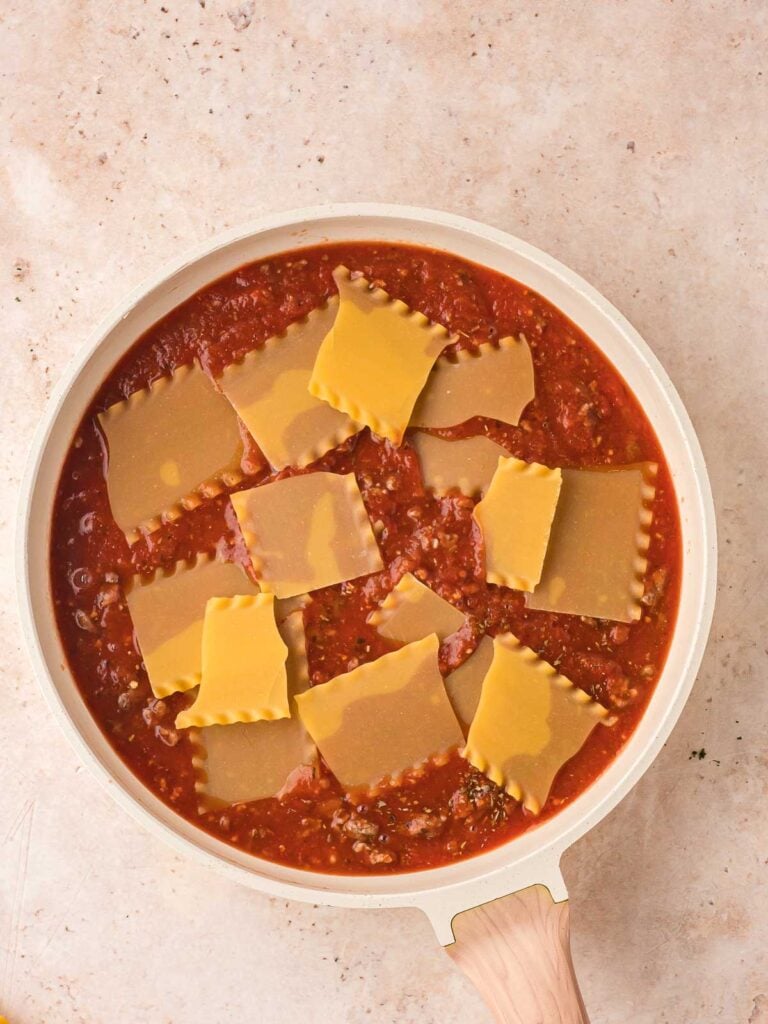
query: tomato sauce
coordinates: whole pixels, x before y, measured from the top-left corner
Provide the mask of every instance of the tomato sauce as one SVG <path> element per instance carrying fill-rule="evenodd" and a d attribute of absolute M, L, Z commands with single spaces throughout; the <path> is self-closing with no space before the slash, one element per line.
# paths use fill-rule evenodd
<path fill-rule="evenodd" d="M 51 547 L 51 583 L 61 637 L 82 696 L 112 746 L 147 787 L 181 815 L 225 841 L 261 857 L 292 866 L 337 873 L 383 873 L 436 867 L 504 843 L 553 815 L 585 790 L 615 757 L 640 720 L 662 668 L 675 621 L 681 565 L 680 531 L 674 490 L 659 444 L 645 415 L 619 374 L 584 334 L 544 298 L 511 279 L 448 254 L 410 246 L 352 242 L 287 252 L 244 267 L 198 292 L 142 336 L 106 378 L 78 428 L 62 470 L 54 512 Z M 459 665 L 484 635 L 510 631 L 616 714 L 616 725 L 595 728 L 582 750 L 560 770 L 542 814 L 534 818 L 455 753 L 445 765 L 407 776 L 403 784 L 366 799 L 349 800 L 324 765 L 300 779 L 290 795 L 198 814 L 190 738 L 172 726 L 177 712 L 190 701 L 189 694 L 153 699 L 121 587 L 128 578 L 208 550 L 248 566 L 248 557 L 226 493 L 130 546 L 111 517 L 105 483 L 107 455 L 94 415 L 196 356 L 211 375 L 313 309 L 335 290 L 330 271 L 341 262 L 461 336 L 457 346 L 470 348 L 483 340 L 524 333 L 533 353 L 537 393 L 516 428 L 481 418 L 439 434 L 454 439 L 483 432 L 518 457 L 554 466 L 620 465 L 649 459 L 659 464 L 642 620 L 631 625 L 526 610 L 522 594 L 486 584 L 470 499 L 460 495 L 437 498 L 424 491 L 415 454 L 406 442 L 399 450 L 365 430 L 319 460 L 313 468 L 356 474 L 371 521 L 379 524 L 384 572 L 318 591 L 304 613 L 311 681 L 314 686 L 394 648 L 365 619 L 404 571 L 436 587 L 468 616 L 466 626 L 440 648 L 441 669 L 446 673 Z M 264 482 L 271 473 L 255 444 L 246 435 L 243 488 Z"/>

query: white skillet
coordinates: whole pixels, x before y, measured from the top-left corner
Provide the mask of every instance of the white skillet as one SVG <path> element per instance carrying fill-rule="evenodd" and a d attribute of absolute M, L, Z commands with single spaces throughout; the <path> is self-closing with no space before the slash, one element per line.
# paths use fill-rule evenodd
<path fill-rule="evenodd" d="M 418 907 L 428 915 L 439 940 L 480 988 L 499 1021 L 525 1024 L 587 1021 L 570 963 L 566 890 L 558 864 L 565 849 L 602 819 L 636 783 L 663 745 L 688 698 L 703 652 L 713 612 L 716 572 L 716 531 L 710 486 L 700 446 L 680 399 L 654 354 L 623 316 L 584 280 L 557 261 L 514 236 L 463 218 L 425 209 L 375 204 L 346 204 L 304 209 L 267 217 L 201 247 L 133 292 L 96 330 L 59 382 L 36 436 L 22 489 L 18 528 L 18 577 L 23 632 L 42 689 L 53 713 L 85 761 L 109 787 L 116 799 L 150 830 L 181 850 L 272 896 L 343 907 Z M 51 513 L 59 474 L 70 441 L 88 402 L 119 358 L 146 329 L 200 288 L 241 265 L 287 249 L 344 240 L 400 241 L 446 250 L 515 278 L 542 294 L 581 327 L 618 369 L 644 407 L 665 452 L 677 490 L 684 549 L 679 616 L 667 661 L 647 711 L 631 739 L 602 776 L 560 814 L 504 846 L 456 864 L 417 873 L 380 877 L 330 876 L 276 865 L 235 850 L 183 820 L 142 786 L 112 750 L 79 696 L 59 641 L 48 582 L 48 556 Z"/>

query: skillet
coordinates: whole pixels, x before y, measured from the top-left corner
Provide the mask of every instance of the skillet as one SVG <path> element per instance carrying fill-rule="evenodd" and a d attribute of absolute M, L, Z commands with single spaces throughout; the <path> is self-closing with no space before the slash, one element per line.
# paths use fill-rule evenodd
<path fill-rule="evenodd" d="M 85 761 L 129 812 L 176 848 L 269 895 L 341 907 L 418 907 L 429 917 L 437 937 L 482 992 L 499 1022 L 580 1024 L 587 1020 L 569 956 L 567 893 L 558 864 L 564 851 L 598 822 L 623 798 L 649 766 L 673 727 L 691 690 L 703 652 L 713 612 L 716 572 L 716 537 L 710 484 L 697 438 L 677 393 L 653 353 L 622 315 L 578 275 L 520 239 L 464 218 L 425 209 L 375 204 L 347 204 L 304 209 L 270 216 L 207 244 L 133 291 L 97 329 L 61 379 L 37 433 L 22 488 L 17 537 L 18 575 L 23 634 L 41 686 L 52 712 Z M 678 617 L 667 660 L 646 712 L 632 737 L 603 774 L 562 812 L 505 845 L 459 863 L 415 873 L 377 877 L 333 876 L 285 867 L 239 852 L 179 817 L 144 788 L 109 745 L 83 703 L 67 664 L 57 631 L 48 580 L 48 555 L 51 515 L 60 470 L 73 433 L 93 393 L 118 359 L 147 328 L 206 284 L 240 266 L 273 253 L 330 241 L 397 241 L 446 250 L 507 275 L 535 289 L 572 319 L 608 357 L 640 401 L 661 443 L 676 486 L 683 545 L 682 579 Z"/>

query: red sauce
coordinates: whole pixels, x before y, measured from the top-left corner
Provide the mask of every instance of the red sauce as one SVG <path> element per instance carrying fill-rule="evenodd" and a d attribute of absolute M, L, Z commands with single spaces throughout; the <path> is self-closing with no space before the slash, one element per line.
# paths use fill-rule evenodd
<path fill-rule="evenodd" d="M 392 872 L 438 866 L 508 841 L 558 811 L 587 788 L 610 763 L 640 721 L 662 667 L 674 625 L 681 567 L 680 531 L 673 485 L 655 434 L 628 386 L 588 338 L 548 301 L 513 280 L 450 255 L 402 245 L 357 243 L 325 246 L 284 254 L 244 267 L 199 292 L 150 329 L 110 373 L 82 420 L 63 467 L 54 513 L 51 548 L 51 579 L 60 634 L 82 696 L 111 744 L 142 782 L 177 812 L 218 837 L 249 852 L 285 864 L 331 872 Z M 535 365 L 536 395 L 517 428 L 479 419 L 441 434 L 454 438 L 484 432 L 519 457 L 555 466 L 620 465 L 649 459 L 660 463 L 643 616 L 632 626 L 525 610 L 522 594 L 486 584 L 471 516 L 473 502 L 462 496 L 435 498 L 424 492 L 415 455 L 406 443 L 399 450 L 364 431 L 315 463 L 316 468 L 356 474 L 371 520 L 384 523 L 380 546 L 386 569 L 381 573 L 316 592 L 305 614 L 311 680 L 316 685 L 392 649 L 364 620 L 404 571 L 414 571 L 468 614 L 468 625 L 440 651 L 444 672 L 460 664 L 483 634 L 510 630 L 618 716 L 614 727 L 596 727 L 583 749 L 561 769 L 542 814 L 535 819 L 458 756 L 373 798 L 350 802 L 323 764 L 284 800 L 269 799 L 198 815 L 189 737 L 173 728 L 174 715 L 191 699 L 186 694 L 153 701 L 120 585 L 129 577 L 207 550 L 249 564 L 227 495 L 208 502 L 130 548 L 111 518 L 105 484 L 106 454 L 94 414 L 196 356 L 212 375 L 305 314 L 334 292 L 331 269 L 342 262 L 461 336 L 459 347 L 522 332 L 529 341 Z M 246 441 L 244 488 L 269 479 L 269 471 L 254 443 Z"/>

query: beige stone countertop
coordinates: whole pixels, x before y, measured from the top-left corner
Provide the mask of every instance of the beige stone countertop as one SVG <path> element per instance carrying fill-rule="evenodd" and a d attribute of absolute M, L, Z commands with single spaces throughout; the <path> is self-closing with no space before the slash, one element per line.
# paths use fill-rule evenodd
<path fill-rule="evenodd" d="M 768 396 L 768 6 L 760 0 L 486 0 L 367 0 L 120 0 L 6 0 L 0 7 L 2 174 L 2 299 L 0 573 L 0 1012 L 13 1024 L 202 1024 L 312 1022 L 335 1024 L 479 1024 L 491 1020 L 480 999 L 451 964 L 418 911 L 342 911 L 285 903 L 240 887 L 173 852 L 123 813 L 81 764 L 47 712 L 19 638 L 14 591 L 13 539 L 18 485 L 31 435 L 59 373 L 100 317 L 129 290 L 187 248 L 262 213 L 327 201 L 375 200 L 432 206 L 476 218 L 522 236 L 579 271 L 629 316 L 665 365 L 690 411 L 708 460 L 717 506 L 721 552 L 719 595 L 711 641 L 693 695 L 664 750 L 630 796 L 565 856 L 564 871 L 571 893 L 575 963 L 594 1024 L 768 1024 L 768 762 L 766 678 L 766 411 Z"/>

